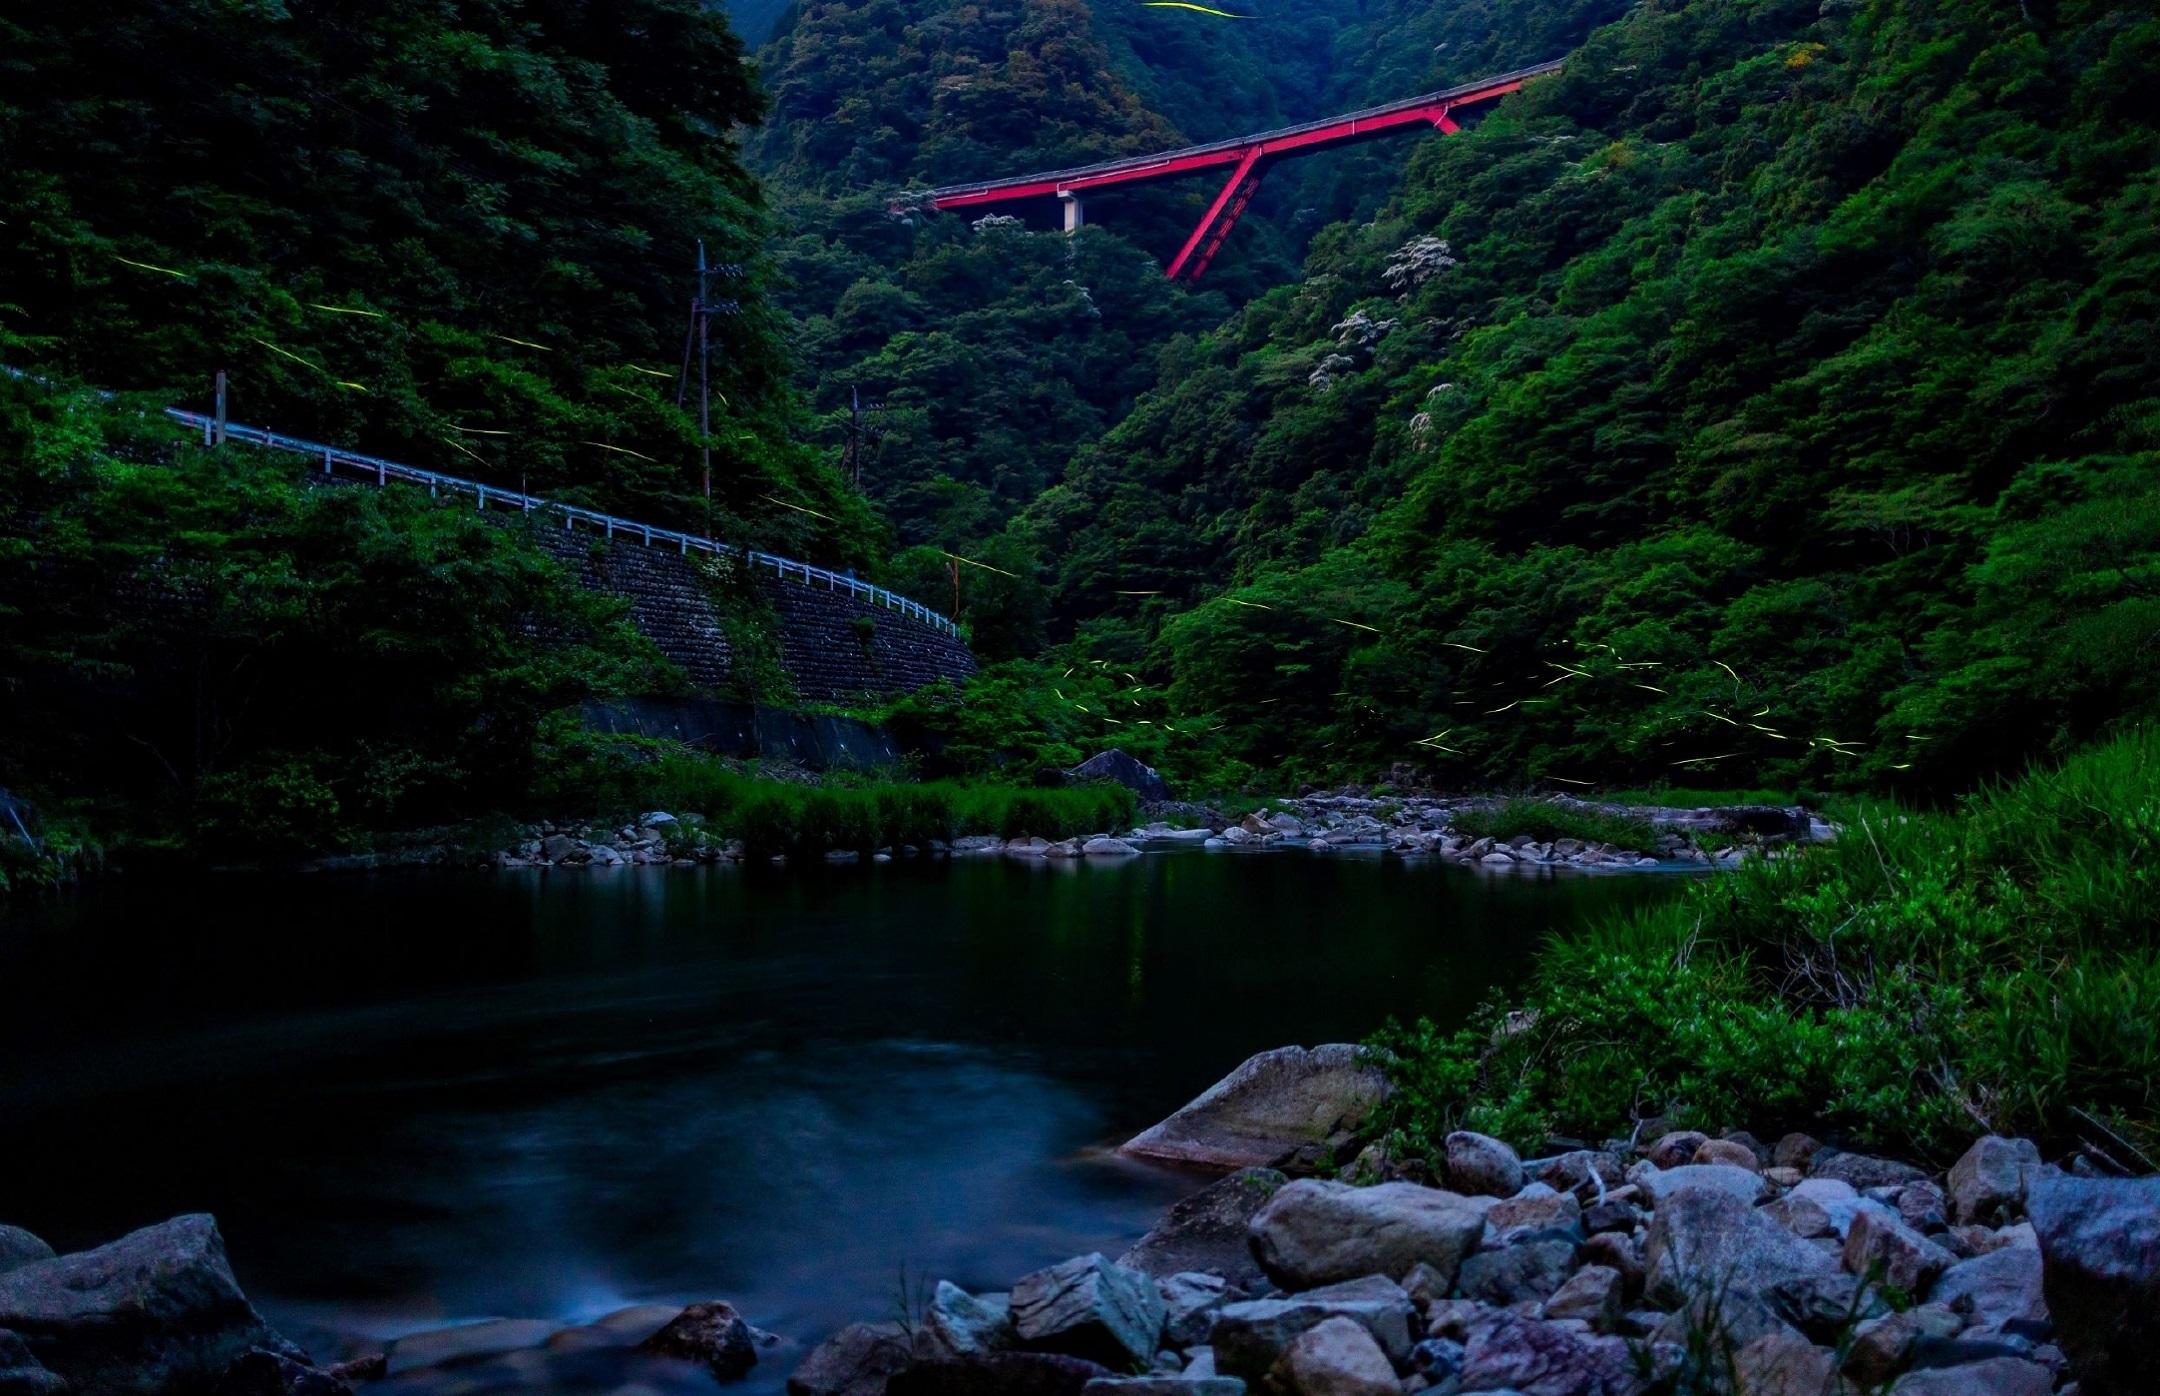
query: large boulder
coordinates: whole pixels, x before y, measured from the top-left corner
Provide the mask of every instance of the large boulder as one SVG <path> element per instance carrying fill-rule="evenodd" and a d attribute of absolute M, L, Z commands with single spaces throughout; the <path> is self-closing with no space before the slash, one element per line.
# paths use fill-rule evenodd
<path fill-rule="evenodd" d="M 42 1365 L 67 1380 L 75 1396 L 149 1396 L 212 1387 L 234 1360 L 253 1347 L 293 1355 L 296 1351 L 268 1327 L 243 1294 L 232 1273 L 214 1219 L 194 1213 L 142 1229 L 94 1250 L 37 1261 L 0 1273 L 0 1327 L 17 1333 Z"/>
<path fill-rule="evenodd" d="M 1170 787 L 1158 770 L 1117 749 L 1112 749 L 1096 754 L 1070 770 L 1069 776 L 1078 781 L 1110 781 L 1132 790 L 1144 801 L 1166 801 L 1173 797 Z"/>
<path fill-rule="evenodd" d="M 1837 1272 L 1837 1262 L 1737 1197 L 1715 1188 L 1686 1188 L 1673 1193 L 1657 1207 L 1644 1246 L 1647 1291 L 1667 1304 L 1678 1304 L 1696 1292 L 1728 1286 L 1764 1295 L 1792 1282 Z"/>
<path fill-rule="evenodd" d="M 1250 1230 L 1254 1253 L 1269 1276 L 1286 1289 L 1305 1289 L 1370 1275 L 1400 1278 L 1422 1262 L 1452 1283 L 1464 1257 L 1476 1249 L 1485 1226 L 1485 1207 L 1453 1193 L 1401 1181 L 1360 1189 L 1339 1182 L 1305 1179 L 1284 1186 L 1254 1217 Z"/>
<path fill-rule="evenodd" d="M 1554 1295 L 1575 1268 L 1578 1240 L 1563 1233 L 1535 1234 L 1505 1246 L 1481 1250 L 1462 1261 L 1455 1289 L 1462 1297 L 1499 1306 L 1542 1300 Z"/>
<path fill-rule="evenodd" d="M 2029 1182 L 2042 1165 L 2038 1147 L 2030 1140 L 1989 1135 L 1978 1139 L 1950 1170 L 1947 1180 L 1952 1220 L 1966 1224 L 1994 1225 L 2015 1219 L 2022 1206 Z"/>
<path fill-rule="evenodd" d="M 1250 1288 L 1263 1278 L 1252 1252 L 1247 1232 L 1254 1216 L 1287 1181 L 1283 1174 L 1273 1169 L 1251 1168 L 1232 1173 L 1172 1205 L 1162 1220 L 1118 1260 L 1120 1264 L 1159 1278 L 1193 1270 L 1215 1274 L 1240 1287 Z"/>
<path fill-rule="evenodd" d="M 1295 1338 L 1277 1361 L 1272 1374 L 1272 1385 L 1300 1396 L 1400 1396 L 1402 1387 L 1386 1354 L 1363 1326 L 1348 1318 L 1338 1317 L 1323 1321 Z"/>
<path fill-rule="evenodd" d="M 1136 1156 L 1220 1168 L 1238 1168 L 1273 1165 L 1315 1145 L 1338 1149 L 1354 1137 L 1389 1090 L 1384 1071 L 1351 1044 L 1326 1044 L 1315 1048 L 1283 1047 L 1255 1055 L 1178 1111 L 1124 1144 L 1121 1151 Z"/>
<path fill-rule="evenodd" d="M 1641 1167 L 1630 1173 L 1629 1178 L 1655 1205 L 1675 1193 L 1688 1188 L 1709 1188 L 1725 1192 L 1746 1203 L 1758 1202 L 1773 1189 L 1756 1171 L 1724 1163 L 1678 1165 L 1668 1169 Z"/>
<path fill-rule="evenodd" d="M 1221 1372 L 1256 1382 L 1269 1373 L 1283 1352 L 1299 1335 L 1332 1318 L 1348 1318 L 1365 1328 L 1393 1364 L 1400 1366 L 1408 1361 L 1413 1336 L 1411 1330 L 1412 1303 L 1402 1287 L 1380 1276 L 1367 1277 L 1285 1298 L 1258 1300 L 1228 1305 L 1220 1311 L 1210 1336 L 1215 1362 Z"/>
<path fill-rule="evenodd" d="M 2041 1364 L 2014 1356 L 1993 1356 L 1978 1362 L 1910 1371 L 1890 1388 L 1890 1396 L 2049 1396 L 2054 1389 L 2053 1373 Z M 2096 1389 L 2085 1383 L 2080 1392 L 2091 1392 Z M 2136 1390 L 2150 1390 L 2142 1385 Z"/>
<path fill-rule="evenodd" d="M 1027 1348 L 1079 1357 L 1119 1371 L 1152 1360 L 1165 1322 L 1165 1307 L 1152 1278 L 1093 1254 L 1077 1257 L 1025 1276 L 1015 1283 L 1010 1298 L 1011 1313 L 1018 1340 Z"/>
<path fill-rule="evenodd" d="M 1221 1308 L 1244 1297 L 1243 1292 L 1233 1288 L 1220 1276 L 1205 1272 L 1183 1272 L 1157 1281 L 1157 1288 L 1165 1307 L 1165 1330 L 1168 1346 L 1181 1349 L 1204 1343 Z"/>
<path fill-rule="evenodd" d="M 881 1396 L 890 1378 L 908 1366 L 913 1357 L 907 1332 L 897 1323 L 856 1323 L 841 1329 L 813 1350 L 786 1383 L 789 1396 Z"/>
<path fill-rule="evenodd" d="M 2087 1396 L 2150 1390 L 2160 1367 L 2160 1177 L 2125 1180 L 2058 1176 L 2034 1178 L 2026 1195 L 2026 1209 L 2039 1239 L 2046 1305 L 2055 1322 L 2056 1341 L 2067 1354 Z M 1984 1258 L 2017 1253 L 2014 1247 Z"/>
<path fill-rule="evenodd" d="M 56 1253 L 50 1245 L 28 1230 L 10 1225 L 0 1224 L 0 1273 L 35 1262 L 54 1258 Z"/>
<path fill-rule="evenodd" d="M 758 1360 L 751 1328 L 731 1305 L 723 1301 L 706 1301 L 687 1306 L 675 1319 L 640 1344 L 640 1351 L 702 1364 L 718 1382 L 729 1382 L 741 1379 Z"/>

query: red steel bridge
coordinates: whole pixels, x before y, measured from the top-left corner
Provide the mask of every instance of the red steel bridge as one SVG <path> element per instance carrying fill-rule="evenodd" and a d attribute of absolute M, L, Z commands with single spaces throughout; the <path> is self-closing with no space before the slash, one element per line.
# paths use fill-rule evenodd
<path fill-rule="evenodd" d="M 1174 178 L 1206 170 L 1229 168 L 1229 177 L 1166 270 L 1169 278 L 1199 279 L 1249 203 L 1267 167 L 1276 160 L 1407 131 L 1435 128 L 1448 135 L 1461 129 L 1454 114 L 1515 92 L 1532 78 L 1559 70 L 1561 63 L 1554 61 L 1361 111 L 1152 155 L 1123 158 L 1060 170 L 914 192 L 895 198 L 890 208 L 897 213 L 918 209 L 952 209 L 1054 196 L 1063 202 L 1066 231 L 1075 231 L 1082 223 L 1081 195 L 1090 190 Z"/>

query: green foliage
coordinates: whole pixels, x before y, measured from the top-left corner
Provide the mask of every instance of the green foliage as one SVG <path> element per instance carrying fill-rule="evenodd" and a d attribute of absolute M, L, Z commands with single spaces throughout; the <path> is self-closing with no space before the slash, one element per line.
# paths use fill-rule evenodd
<path fill-rule="evenodd" d="M 2154 714 L 2160 551 L 2160 246 L 2154 240 L 2160 136 L 2130 74 L 2160 51 L 2160 26 L 2142 11 L 2078 4 L 2037 17 L 1997 6 L 1870 3 L 1842 13 L 1783 1 L 1637 7 L 1465 135 L 1420 144 L 1394 201 L 1368 223 L 1317 236 L 1300 283 L 1261 295 L 1221 328 L 1164 351 L 1157 382 L 1015 526 L 1042 543 L 1052 628 L 1119 645 L 1193 711 L 1276 710 L 1226 732 L 1231 756 L 1304 775 L 1360 773 L 1412 759 L 1445 785 L 1688 782 L 1897 792 L 1937 800 L 2041 754 L 2059 759 L 2127 715 Z"/>
<path fill-rule="evenodd" d="M 667 664 L 622 621 L 623 603 L 579 588 L 507 518 L 486 519 L 417 491 L 316 488 L 276 457 L 234 446 L 217 451 L 175 442 L 156 416 L 3 378 L 0 382 L 0 644 L 0 782 L 56 808 L 92 802 L 140 839 L 183 834 L 224 857 L 323 849 L 356 830 L 467 817 L 524 798 L 551 714 L 599 694 L 664 690 L 672 681 Z"/>
<path fill-rule="evenodd" d="M 1656 846 L 1656 832 L 1647 821 L 1600 811 L 1527 799 L 1511 799 L 1494 808 L 1458 811 L 1451 819 L 1450 828 L 1470 838 L 1489 837 L 1501 842 L 1525 834 L 1541 842 L 1573 837 L 1586 843 L 1607 843 L 1623 850 L 1647 852 Z"/>
<path fill-rule="evenodd" d="M 1394 1054 L 1402 1087 L 1393 1122 L 1419 1147 L 1429 1147 L 1449 1128 L 1469 1126 L 1535 1144 L 1549 1131 L 1599 1137 L 1644 1108 L 1712 1127 L 1830 1127 L 1861 1143 L 1949 1157 L 1979 1128 L 2056 1140 L 2076 1138 L 2084 1111 L 2150 1151 L 2160 1140 L 2160 814 L 2160 732 L 2139 728 L 2064 764 L 1976 794 L 1953 813 L 1921 814 L 1881 805 L 1858 810 L 1836 844 L 1792 857 L 1757 859 L 1697 887 L 1681 902 L 1594 926 L 1543 951 L 1532 984 L 1464 1029 L 1392 1026 L 1375 1041 Z"/>
<path fill-rule="evenodd" d="M 717 12 L 692 0 L 629 0 L 606 7 L 443 7 L 401 0 L 359 7 L 140 0 L 97 10 L 33 0 L 0 17 L 0 116 L 10 176 L 0 188 L 0 298 L 22 338 L 8 362 L 204 407 L 213 370 L 229 370 L 234 418 L 466 476 L 742 538 L 782 552 L 859 564 L 881 553 L 879 527 L 852 493 L 802 447 L 781 342 L 755 260 L 766 230 L 758 193 L 725 133 L 758 119 L 763 105 L 737 39 Z M 743 308 L 714 320 L 713 509 L 703 499 L 697 423 L 668 390 L 699 240 L 715 261 L 750 267 L 714 289 Z"/>

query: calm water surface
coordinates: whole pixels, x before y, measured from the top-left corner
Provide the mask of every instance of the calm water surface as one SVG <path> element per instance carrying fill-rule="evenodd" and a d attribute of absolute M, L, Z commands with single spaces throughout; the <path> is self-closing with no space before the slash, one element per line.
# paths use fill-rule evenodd
<path fill-rule="evenodd" d="M 984 860 L 777 872 L 718 869 L 237 878 L 101 890 L 0 921 L 0 1216 L 73 1249 L 185 1210 L 217 1214 L 242 1281 L 272 1319 L 328 1357 L 351 1341 L 483 1314 L 581 1319 L 633 1301 L 729 1297 L 758 1324 L 808 1342 L 847 1321 L 890 1316 L 902 1271 L 990 1289 L 1051 1260 L 1098 1248 L 1115 1255 L 1198 1179 L 1114 1158 L 1104 1147 L 1155 1121 L 1257 1049 L 1360 1037 L 1389 1014 L 1459 1015 L 1521 968 L 1539 940 L 1599 911 L 1672 895 L 1678 881 L 1661 877 L 1498 877 L 1389 860 L 1183 852 L 1078 867 Z M 776 1387 L 792 1361 L 766 1362 L 752 1388 Z"/>

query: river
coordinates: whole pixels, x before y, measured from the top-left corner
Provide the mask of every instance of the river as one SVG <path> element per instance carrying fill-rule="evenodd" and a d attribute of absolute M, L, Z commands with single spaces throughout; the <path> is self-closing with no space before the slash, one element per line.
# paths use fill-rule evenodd
<path fill-rule="evenodd" d="M 891 1317 L 902 1286 L 941 1276 L 981 1290 L 1073 1253 L 1121 1250 L 1200 1178 L 1120 1159 L 1107 1148 L 1173 1109 L 1257 1049 L 1360 1037 L 1389 1015 L 1457 1016 L 1523 968 L 1539 940 L 1592 914 L 1672 895 L 1675 877 L 1485 875 L 1455 867 L 1338 856 L 1180 852 L 1080 865 L 985 859 L 786 871 L 730 868 L 226 878 L 97 888 L 0 919 L 0 1216 L 71 1250 L 186 1210 L 216 1213 L 242 1282 L 271 1320 L 327 1358 L 409 1330 L 482 1315 L 583 1319 L 631 1302 L 728 1297 L 755 1323 L 806 1343 L 853 1319 Z M 749 1390 L 777 1390 L 793 1356 L 762 1364 Z"/>

